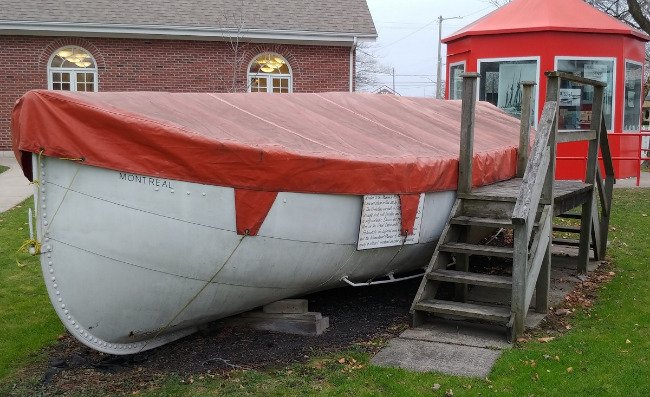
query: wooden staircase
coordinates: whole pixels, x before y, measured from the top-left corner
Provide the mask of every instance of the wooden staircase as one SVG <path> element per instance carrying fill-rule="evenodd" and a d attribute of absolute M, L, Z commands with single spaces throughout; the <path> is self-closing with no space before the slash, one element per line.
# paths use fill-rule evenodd
<path fill-rule="evenodd" d="M 535 311 L 547 313 L 551 263 L 552 230 L 580 233 L 577 271 L 585 272 L 591 246 L 597 259 L 604 255 L 614 175 L 602 111 L 603 83 L 559 72 L 547 73 L 548 80 L 547 97 L 532 150 L 529 157 L 530 114 L 534 83 L 523 82 L 522 118 L 518 162 L 517 178 L 478 188 L 472 188 L 473 129 L 477 74 L 470 73 L 463 75 L 463 97 L 459 170 L 458 196 L 412 305 L 411 310 L 413 326 L 417 326 L 438 317 L 493 323 L 504 326 L 511 340 L 522 333 L 526 316 L 535 291 Z M 591 131 L 558 131 L 558 93 L 562 79 L 595 87 Z M 589 157 L 585 181 L 554 181 L 556 142 L 589 140 Z M 468 289 L 471 285 L 509 291 L 510 301 L 503 305 L 468 302 Z M 496 229 L 503 229 L 511 232 L 513 244 L 502 246 L 479 244 L 479 236 L 487 235 Z M 512 274 L 487 274 L 484 264 L 491 257 L 512 259 Z M 553 226 L 553 218 L 577 207 L 582 207 L 579 226 Z M 606 181 L 602 181 L 597 163 L 599 147 L 602 151 L 605 165 Z M 454 284 L 453 294 L 442 292 L 440 286 L 444 283 Z M 596 195 L 600 196 L 600 213 L 596 204 Z"/>

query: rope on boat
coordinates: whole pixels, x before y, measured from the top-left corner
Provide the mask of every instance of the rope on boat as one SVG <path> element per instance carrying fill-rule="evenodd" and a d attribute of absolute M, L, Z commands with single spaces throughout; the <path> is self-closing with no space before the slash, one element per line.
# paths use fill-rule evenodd
<path fill-rule="evenodd" d="M 66 198 L 82 166 L 78 165 L 72 178 L 68 186 L 68 187 L 65 188 L 65 192 L 63 197 L 60 202 L 50 220 L 49 225 L 45 228 L 44 235 L 48 232 L 52 225 L 58 212 Z"/>
<path fill-rule="evenodd" d="M 40 255 L 41 253 L 42 243 L 32 234 L 32 223 L 33 221 L 30 208 L 29 222 L 30 230 L 30 236 L 28 240 L 27 238 L 16 252 L 25 252 L 34 255 Z M 73 184 L 80 169 L 80 166 L 76 170 L 70 183 L 65 190 L 64 196 L 56 209 L 50 221 L 49 225 L 45 228 L 44 234 L 48 232 L 56 216 Z M 38 153 L 37 162 L 37 175 L 32 178 L 32 184 L 38 187 L 42 186 L 40 178 L 42 170 L 42 157 L 46 148 L 41 147 Z M 80 162 L 86 161 L 84 157 L 76 158 L 68 158 L 62 157 L 61 160 Z M 22 267 L 23 266 L 16 257 L 17 264 Z"/>
<path fill-rule="evenodd" d="M 246 236 L 247 235 L 242 235 L 237 244 L 233 250 L 229 255 L 226 260 L 217 270 L 214 274 L 194 295 L 177 313 L 168 323 L 159 330 L 156 333 L 153 337 L 146 341 L 140 349 L 139 352 L 143 351 L 148 344 L 150 340 L 154 340 L 160 335 L 164 333 L 171 325 L 196 299 L 214 280 L 218 275 L 225 267 L 238 249 Z"/>
<path fill-rule="evenodd" d="M 40 254 L 42 245 L 40 241 L 34 236 L 33 229 L 33 225 L 34 221 L 32 212 L 31 207 L 28 212 L 29 236 L 18 249 L 15 253 L 24 252 L 33 255 Z M 31 183 L 38 188 L 40 185 L 40 179 L 38 179 L 38 175 L 39 177 L 41 172 L 41 167 L 42 155 L 44 152 L 44 148 L 40 148 L 37 159 L 37 173 L 36 177 L 33 177 Z M 25 266 L 16 257 L 16 262 L 19 267 Z"/>
<path fill-rule="evenodd" d="M 40 148 L 37 159 L 37 175 L 32 177 L 32 182 L 30 183 L 36 186 L 40 186 L 40 180 L 39 178 L 41 170 L 41 159 L 45 149 L 44 148 Z"/>

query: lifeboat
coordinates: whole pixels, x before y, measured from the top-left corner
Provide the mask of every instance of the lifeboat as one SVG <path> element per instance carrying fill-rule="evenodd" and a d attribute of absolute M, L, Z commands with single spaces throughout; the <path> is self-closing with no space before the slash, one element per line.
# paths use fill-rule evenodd
<path fill-rule="evenodd" d="M 151 349 L 194 332 L 198 326 L 275 301 L 319 290 L 378 280 L 397 281 L 426 267 L 454 203 L 457 180 L 461 102 L 352 93 L 287 94 L 133 93 L 73 93 L 38 90 L 28 92 L 17 103 L 12 114 L 13 150 L 27 177 L 35 183 L 36 231 L 43 274 L 52 306 L 69 332 L 87 346 L 111 354 L 130 354 Z M 479 186 L 514 177 L 520 122 L 487 103 L 479 102 L 476 110 L 473 184 Z"/>

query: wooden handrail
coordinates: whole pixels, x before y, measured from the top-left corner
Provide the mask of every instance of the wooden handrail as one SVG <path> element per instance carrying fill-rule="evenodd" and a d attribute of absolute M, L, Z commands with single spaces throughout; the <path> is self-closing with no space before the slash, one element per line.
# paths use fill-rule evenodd
<path fill-rule="evenodd" d="M 549 101 L 544 106 L 531 156 L 525 170 L 522 182 L 512 216 L 513 223 L 518 224 L 523 224 L 529 219 L 532 207 L 537 212 L 537 206 L 530 205 L 534 201 L 540 201 L 542 189 L 550 161 L 550 155 L 548 148 L 549 141 L 556 118 L 557 106 L 557 102 Z"/>
<path fill-rule="evenodd" d="M 592 230 L 598 234 L 595 239 L 597 257 L 603 253 L 609 216 L 611 209 L 611 195 L 613 183 L 613 169 L 602 108 L 605 83 L 562 72 L 548 72 L 547 95 L 532 152 L 527 160 L 522 176 L 520 165 L 527 156 L 522 145 L 527 137 L 526 127 L 522 123 L 529 123 L 523 115 L 520 130 L 520 153 L 518 157 L 518 175 L 523 178 L 512 215 L 512 221 L 514 228 L 513 266 L 512 277 L 513 285 L 511 305 L 513 331 L 516 336 L 523 331 L 525 318 L 534 291 L 537 290 L 536 311 L 545 312 L 548 308 L 548 295 L 550 280 L 550 265 L 552 233 L 556 146 L 557 142 L 580 141 L 585 140 L 589 142 L 588 164 L 584 180 L 593 186 L 592 197 L 583 207 L 581 226 L 581 238 L 578 272 L 587 264 L 589 241 Z M 560 83 L 563 80 L 594 87 L 593 119 L 589 130 L 559 133 L 557 127 Z M 606 175 L 605 185 L 601 181 L 597 163 L 599 147 L 603 153 Z M 601 201 L 603 219 L 599 220 L 593 194 L 599 194 Z M 532 237 L 536 219 L 539 225 L 538 232 Z"/>
<path fill-rule="evenodd" d="M 597 80 L 590 79 L 575 75 L 567 72 L 552 71 L 544 73 L 548 77 L 554 77 L 563 80 L 586 85 L 591 85 L 595 87 L 606 87 L 608 83 Z"/>
<path fill-rule="evenodd" d="M 522 178 L 528 162 L 530 141 L 531 114 L 532 106 L 532 97 L 534 86 L 537 84 L 533 81 L 522 81 L 522 88 L 521 118 L 520 129 L 520 139 L 518 151 L 517 168 L 517 177 Z"/>

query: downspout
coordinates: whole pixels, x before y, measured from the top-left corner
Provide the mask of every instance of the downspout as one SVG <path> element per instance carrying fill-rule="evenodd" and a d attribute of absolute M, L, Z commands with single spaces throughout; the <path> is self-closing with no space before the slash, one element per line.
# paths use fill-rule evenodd
<path fill-rule="evenodd" d="M 354 91 L 354 58 L 357 45 L 357 38 L 356 35 L 353 39 L 353 42 L 350 50 L 349 69 L 349 91 L 352 92 Z"/>

